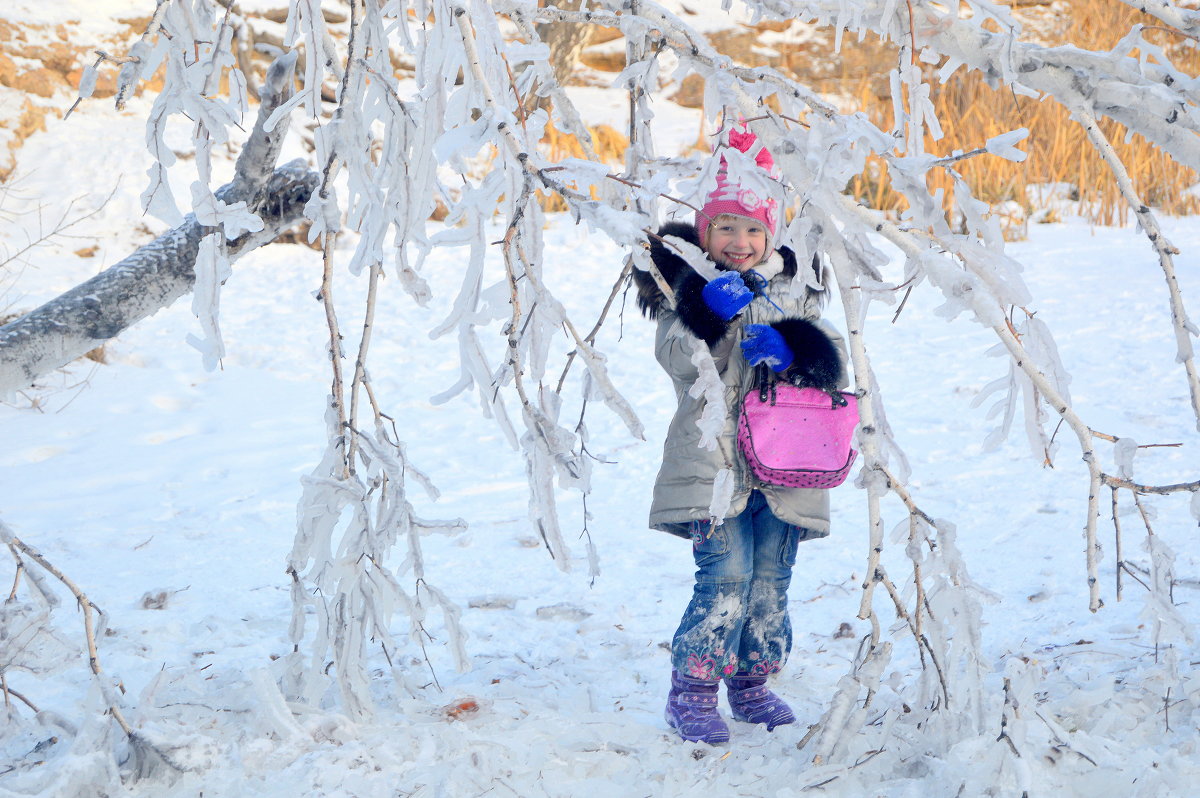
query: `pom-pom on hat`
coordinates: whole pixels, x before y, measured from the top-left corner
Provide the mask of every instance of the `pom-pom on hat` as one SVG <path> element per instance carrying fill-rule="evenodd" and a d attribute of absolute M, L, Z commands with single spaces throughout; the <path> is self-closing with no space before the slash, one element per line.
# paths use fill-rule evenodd
<path fill-rule="evenodd" d="M 767 253 L 773 250 L 772 244 L 778 228 L 779 205 L 774 198 L 761 195 L 752 188 L 740 185 L 729 179 L 727 161 L 722 154 L 717 175 L 717 188 L 708 195 L 704 204 L 696 216 L 695 225 L 701 242 L 705 242 L 707 230 L 713 219 L 722 213 L 752 219 L 762 223 L 767 232 Z M 749 152 L 758 141 L 752 131 L 732 129 L 728 134 L 729 145 L 742 152 Z M 755 155 L 755 163 L 768 177 L 774 171 L 773 155 L 763 146 Z"/>

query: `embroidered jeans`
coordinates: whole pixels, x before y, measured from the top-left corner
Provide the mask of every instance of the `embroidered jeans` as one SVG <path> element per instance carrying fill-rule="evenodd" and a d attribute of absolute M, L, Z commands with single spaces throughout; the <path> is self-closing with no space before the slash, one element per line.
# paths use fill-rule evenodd
<path fill-rule="evenodd" d="M 691 534 L 697 571 L 694 593 L 672 642 L 672 665 L 687 678 L 708 680 L 737 675 L 767 675 L 781 670 L 791 648 L 792 632 L 787 610 L 787 593 L 800 539 L 808 537 L 808 530 L 775 519 L 760 491 L 753 491 L 744 512 L 715 527 L 705 520 L 684 525 Z"/>

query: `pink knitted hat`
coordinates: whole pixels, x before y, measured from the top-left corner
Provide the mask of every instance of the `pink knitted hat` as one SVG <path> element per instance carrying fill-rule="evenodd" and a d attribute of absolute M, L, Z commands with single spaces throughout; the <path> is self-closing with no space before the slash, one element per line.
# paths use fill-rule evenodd
<path fill-rule="evenodd" d="M 701 242 L 705 241 L 706 232 L 712 220 L 722 213 L 754 219 L 764 225 L 768 234 L 768 252 L 772 250 L 771 243 L 777 231 L 778 215 L 778 204 L 774 198 L 758 196 L 753 189 L 743 187 L 728 180 L 726 159 L 721 156 L 716 189 L 709 194 L 701 210 L 696 216 L 695 225 Z M 753 132 L 734 129 L 728 133 L 729 144 L 742 152 L 748 152 L 754 145 L 757 139 Z M 774 167 L 773 157 L 764 146 L 755 155 L 756 164 L 767 173 L 771 173 Z"/>

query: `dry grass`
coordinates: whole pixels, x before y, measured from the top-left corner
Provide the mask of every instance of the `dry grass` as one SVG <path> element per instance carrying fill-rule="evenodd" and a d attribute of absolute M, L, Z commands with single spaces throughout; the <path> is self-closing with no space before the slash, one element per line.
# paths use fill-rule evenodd
<path fill-rule="evenodd" d="M 1030 136 L 1019 145 L 1029 156 L 1019 165 L 988 154 L 955 164 L 976 196 L 996 207 L 1006 203 L 1021 217 L 1042 210 L 1026 189 L 1041 184 L 1068 184 L 1087 217 L 1096 224 L 1127 222 L 1129 209 L 1121 198 L 1113 177 L 1087 140 L 1083 131 L 1057 103 L 1017 96 L 1008 90 L 993 91 L 978 74 L 958 71 L 945 85 L 933 82 L 932 98 L 945 136 L 940 142 L 926 141 L 927 151 L 946 154 L 978 148 L 990 138 L 1018 127 L 1029 128 Z M 1039 39 L 1047 45 L 1070 44 L 1089 49 L 1108 50 L 1137 22 L 1149 24 L 1154 21 L 1126 5 L 1098 0 L 1066 0 L 1052 9 L 1024 11 Z M 1127 166 L 1136 188 L 1148 204 L 1168 214 L 1193 214 L 1200 211 L 1200 201 L 1187 190 L 1198 181 L 1195 172 L 1179 165 L 1137 135 L 1129 137 L 1125 128 L 1109 121 L 1101 125 Z M 892 105 L 885 83 L 897 56 L 895 49 L 870 40 L 863 45 L 846 43 L 839 75 L 825 78 L 821 90 L 855 97 L 880 128 L 889 129 L 893 123 Z M 899 211 L 906 204 L 889 186 L 878 161 L 848 187 L 853 194 L 873 207 Z M 1190 74 L 1200 71 L 1200 51 L 1178 34 L 1154 29 L 1146 36 L 1167 50 L 1177 67 Z M 951 177 L 941 170 L 930 173 L 930 189 L 944 189 L 948 209 L 954 199 Z M 931 77 L 938 65 L 927 67 Z"/>
<path fill-rule="evenodd" d="M 598 158 L 604 162 L 614 166 L 617 170 L 621 168 L 629 142 L 627 138 L 611 126 L 601 124 L 587 127 L 592 139 L 592 147 Z M 566 158 L 586 158 L 583 146 L 575 135 L 560 131 L 552 125 L 547 125 L 545 133 L 540 143 L 549 160 L 556 161 Z M 559 212 L 567 210 L 567 204 L 560 195 L 538 190 L 539 203 L 545 212 Z M 585 188 L 594 199 L 597 195 L 596 186 L 581 187 L 572 184 L 572 188 L 581 191 Z"/>

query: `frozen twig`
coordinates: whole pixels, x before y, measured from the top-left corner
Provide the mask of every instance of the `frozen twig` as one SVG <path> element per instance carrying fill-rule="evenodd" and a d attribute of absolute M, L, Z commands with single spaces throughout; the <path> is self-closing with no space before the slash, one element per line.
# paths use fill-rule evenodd
<path fill-rule="evenodd" d="M 1200 480 L 1189 482 L 1164 485 L 1150 485 L 1138 483 L 1131 480 L 1118 477 L 1107 474 L 1102 474 L 1102 480 L 1105 485 L 1115 489 L 1127 489 L 1136 494 L 1147 494 L 1168 495 L 1180 492 L 1190 492 L 1194 493 L 1200 491 Z"/>
<path fill-rule="evenodd" d="M 14 545 L 8 543 L 11 555 L 14 559 L 15 567 L 12 587 L 8 596 L 8 601 L 12 601 L 16 598 L 18 590 L 20 586 L 21 578 L 25 570 L 25 566 L 20 554 Z"/>
<path fill-rule="evenodd" d="M 1072 109 L 1093 145 L 1110 169 L 1124 198 L 1137 217 L 1139 224 L 1154 248 L 1167 283 L 1170 309 L 1177 345 L 1176 360 L 1184 367 L 1196 428 L 1200 432 L 1200 373 L 1197 369 L 1192 338 L 1198 334 L 1196 325 L 1190 319 L 1185 309 L 1175 268 L 1174 257 L 1180 251 L 1167 240 L 1152 210 L 1138 195 L 1126 167 L 1098 123 L 1090 107 L 1075 105 Z"/>
<path fill-rule="evenodd" d="M 375 319 L 378 294 L 378 285 L 382 275 L 382 263 L 374 262 L 370 267 L 363 325 L 358 351 L 355 360 L 354 372 L 351 383 L 351 395 L 349 421 L 350 429 L 355 430 L 359 427 L 358 415 L 359 395 L 360 388 L 369 388 L 369 378 L 366 365 Z M 351 435 L 347 457 L 349 468 L 353 471 L 357 445 L 357 435 Z M 368 392 L 368 397 L 372 404 L 377 420 L 382 415 L 372 395 Z"/>
<path fill-rule="evenodd" d="M 625 265 L 613 286 L 594 326 L 582 340 L 589 345 L 593 344 L 598 333 L 606 319 L 616 297 L 627 284 L 633 269 L 632 262 L 628 259 Z M 571 365 L 578 353 L 578 348 L 569 353 L 561 375 L 557 384 L 556 393 L 561 393 Z"/>
<path fill-rule="evenodd" d="M 48 232 L 41 233 L 37 238 L 29 242 L 24 246 L 0 260 L 0 270 L 21 258 L 30 251 L 64 234 L 75 226 L 91 218 L 100 212 L 115 195 L 119 187 L 119 180 L 107 197 L 91 210 L 72 217 L 72 212 L 78 199 L 71 199 L 63 211 L 58 220 Z"/>
<path fill-rule="evenodd" d="M 96 640 L 95 614 L 104 615 L 98 606 L 93 603 L 76 583 L 47 559 L 39 551 L 20 540 L 6 525 L 0 522 L 0 540 L 21 553 L 54 577 L 74 596 L 83 616 L 84 628 L 89 667 L 99 686 L 108 708 L 109 713 L 121 729 L 133 747 L 136 755 L 142 757 L 144 761 L 160 761 L 174 771 L 183 772 L 187 767 L 175 761 L 160 745 L 150 742 L 131 725 L 114 699 L 111 687 L 106 684 Z M 28 699 L 5 686 L 5 694 L 12 693 L 37 712 L 36 708 Z"/>
<path fill-rule="evenodd" d="M 5 707 L 7 709 L 11 706 L 10 697 L 15 698 L 25 704 L 29 709 L 35 713 L 39 712 L 38 707 L 31 700 L 15 689 L 8 685 L 7 680 L 3 673 L 0 673 L 0 690 L 3 694 Z"/>
<path fill-rule="evenodd" d="M 880 566 L 877 570 L 877 577 L 884 585 L 893 602 L 897 614 L 908 626 L 918 645 L 922 658 L 928 656 L 936 672 L 946 706 L 951 705 L 951 696 L 945 673 L 939 660 L 937 652 L 919 627 L 921 609 L 924 598 L 923 589 L 919 590 L 916 605 L 915 618 L 907 612 L 902 599 L 893 583 Z M 915 583 L 921 587 L 919 572 L 914 574 Z"/>
<path fill-rule="evenodd" d="M 123 64 L 118 76 L 115 103 L 117 110 L 123 109 L 141 76 L 142 69 L 147 58 L 162 27 L 163 17 L 171 4 L 171 0 L 157 0 L 156 9 L 140 39 L 131 49 Z"/>
<path fill-rule="evenodd" d="M 1012 688 L 1011 679 L 1006 677 L 1004 681 L 1004 706 L 1001 717 L 1000 731 L 996 741 L 1002 741 L 1006 743 L 1014 756 L 1020 758 L 1021 754 L 1014 742 L 1009 732 L 1010 725 L 1019 710 Z"/>
<path fill-rule="evenodd" d="M 53 576 L 71 592 L 83 614 L 84 626 L 89 665 L 92 672 L 98 679 L 102 679 L 103 675 L 96 643 L 95 628 L 93 613 L 98 613 L 103 616 L 102 612 L 71 579 L 50 562 L 38 551 L 22 541 L 5 528 L 2 532 L 7 544 L 14 547 L 27 557 Z M 127 735 L 133 736 L 133 729 L 126 720 L 120 708 L 111 704 L 109 708 L 118 724 Z"/>
<path fill-rule="evenodd" d="M 1118 503 L 1118 487 L 1110 486 L 1112 498 L 1112 517 L 1114 526 L 1116 566 L 1115 570 L 1116 590 L 1116 601 L 1121 602 L 1123 592 L 1122 573 L 1125 569 L 1123 554 L 1122 532 L 1119 518 Z"/>

